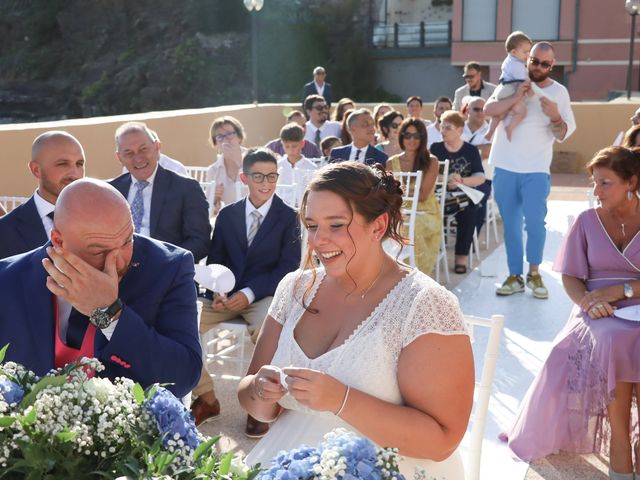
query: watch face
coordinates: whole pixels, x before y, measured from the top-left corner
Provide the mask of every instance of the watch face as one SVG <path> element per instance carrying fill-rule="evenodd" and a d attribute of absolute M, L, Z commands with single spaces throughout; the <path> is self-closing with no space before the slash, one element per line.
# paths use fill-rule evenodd
<path fill-rule="evenodd" d="M 89 318 L 89 321 L 97 328 L 101 329 L 105 328 L 109 326 L 111 322 L 111 316 L 107 313 L 106 309 L 102 309 L 98 308 L 93 312 Z"/>

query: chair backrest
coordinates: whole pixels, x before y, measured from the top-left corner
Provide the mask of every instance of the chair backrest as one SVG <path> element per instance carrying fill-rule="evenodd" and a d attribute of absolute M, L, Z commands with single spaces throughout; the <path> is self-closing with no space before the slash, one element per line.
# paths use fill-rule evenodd
<path fill-rule="evenodd" d="M 439 161 L 439 173 L 438 177 L 436 181 L 436 193 L 438 196 L 440 204 L 440 212 L 443 219 L 445 217 L 444 213 L 445 209 L 447 187 L 449 172 L 449 160 L 447 159 L 443 161 Z"/>
<path fill-rule="evenodd" d="M 24 203 L 26 203 L 29 199 L 29 197 L 5 196 L 0 196 L 0 204 L 4 209 L 7 213 Z"/>
<path fill-rule="evenodd" d="M 214 209 L 214 202 L 216 182 L 212 181 L 210 182 L 199 182 L 200 185 L 204 193 L 208 203 L 209 207 L 209 218 L 213 217 Z"/>
<path fill-rule="evenodd" d="M 393 172 L 394 177 L 400 182 L 403 193 L 403 213 L 408 221 L 409 238 L 412 244 L 415 237 L 415 220 L 416 218 L 423 171 L 417 171 L 415 172 Z"/>
<path fill-rule="evenodd" d="M 188 176 L 200 182 L 207 182 L 207 172 L 210 167 L 194 166 L 185 166 Z"/>
<path fill-rule="evenodd" d="M 494 315 L 490 318 L 485 318 L 465 315 L 464 319 L 470 333 L 472 343 L 475 339 L 473 330 L 477 327 L 483 327 L 489 329 L 480 382 L 476 382 L 475 401 L 472 424 L 466 480 L 479 480 L 482 445 L 487 415 L 495 371 L 497 358 L 504 321 L 504 315 Z"/>

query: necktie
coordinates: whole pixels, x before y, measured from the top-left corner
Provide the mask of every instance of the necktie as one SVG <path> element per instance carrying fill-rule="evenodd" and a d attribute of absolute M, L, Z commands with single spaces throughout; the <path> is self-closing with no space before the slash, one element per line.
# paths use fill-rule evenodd
<path fill-rule="evenodd" d="M 361 149 L 358 149 L 356 152 L 355 161 L 359 161 L 360 153 L 361 153 Z"/>
<path fill-rule="evenodd" d="M 72 308 L 69 318 L 66 336 L 66 345 L 71 348 L 80 349 L 86 331 L 89 324 L 88 317 L 80 313 L 74 308 Z"/>
<path fill-rule="evenodd" d="M 256 209 L 251 214 L 253 218 L 249 231 L 247 235 L 247 242 L 248 246 L 250 246 L 255 237 L 260 226 L 260 223 L 262 216 Z"/>
<path fill-rule="evenodd" d="M 139 233 L 141 227 L 144 214 L 144 205 L 142 193 L 145 188 L 150 184 L 146 181 L 140 181 L 135 184 L 137 190 L 134 197 L 133 201 L 131 205 L 132 216 L 136 233 Z"/>
<path fill-rule="evenodd" d="M 54 211 L 52 211 L 46 215 L 52 222 L 54 219 Z"/>
<path fill-rule="evenodd" d="M 321 132 L 319 128 L 318 128 L 315 133 L 315 144 L 319 147 L 320 147 L 321 139 Z"/>

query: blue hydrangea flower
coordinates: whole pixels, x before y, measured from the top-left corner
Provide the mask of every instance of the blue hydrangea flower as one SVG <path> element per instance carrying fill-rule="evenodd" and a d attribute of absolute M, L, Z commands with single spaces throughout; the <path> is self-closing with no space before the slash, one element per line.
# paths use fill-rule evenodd
<path fill-rule="evenodd" d="M 257 478 L 260 480 L 303 480 L 313 477 L 313 467 L 319 460 L 320 452 L 315 448 L 304 446 L 287 452 L 282 450 L 271 462 L 268 469 L 262 471 Z"/>
<path fill-rule="evenodd" d="M 4 401 L 10 405 L 19 403 L 24 396 L 24 391 L 19 385 L 5 377 L 1 377 L 0 380 L 0 395 L 4 400 Z"/>
<path fill-rule="evenodd" d="M 200 443 L 200 436 L 191 415 L 180 401 L 168 390 L 162 387 L 158 387 L 153 396 L 145 402 L 145 406 L 149 412 L 153 415 L 156 421 L 166 447 L 168 440 L 176 440 L 176 433 L 185 444 L 194 450 Z"/>

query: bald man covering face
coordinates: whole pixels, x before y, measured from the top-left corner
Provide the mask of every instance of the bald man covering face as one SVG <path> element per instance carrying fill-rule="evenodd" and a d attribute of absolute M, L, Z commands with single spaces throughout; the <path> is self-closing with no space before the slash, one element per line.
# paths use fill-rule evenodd
<path fill-rule="evenodd" d="M 7 215 L 0 218 L 0 258 L 4 258 L 31 250 L 43 245 L 48 240 L 53 223 L 52 218 L 58 196 L 65 186 L 85 175 L 85 156 L 82 146 L 76 138 L 64 131 L 48 131 L 38 136 L 33 142 L 31 156 L 28 166 L 32 174 L 38 181 L 38 186 L 32 197 L 24 204 L 13 210 Z"/>
<path fill-rule="evenodd" d="M 198 380 L 202 364 L 197 326 L 196 293 L 193 286 L 194 264 L 191 253 L 176 246 L 134 234 L 130 210 L 126 199 L 113 187 L 102 181 L 84 178 L 64 188 L 58 199 L 50 243 L 36 250 L 0 261 L 0 300 L 5 306 L 0 313 L 0 340 L 10 344 L 6 359 L 19 362 L 40 375 L 83 356 L 98 358 L 107 368 L 100 374 L 110 378 L 124 376 L 147 386 L 156 382 L 173 384 L 169 387 L 178 397 L 187 394 Z"/>

